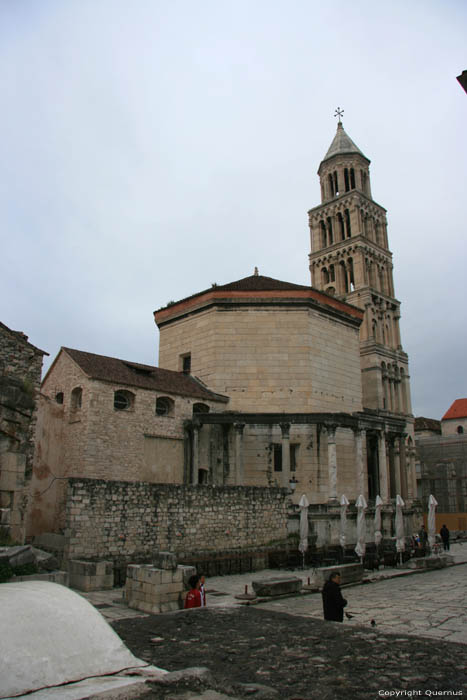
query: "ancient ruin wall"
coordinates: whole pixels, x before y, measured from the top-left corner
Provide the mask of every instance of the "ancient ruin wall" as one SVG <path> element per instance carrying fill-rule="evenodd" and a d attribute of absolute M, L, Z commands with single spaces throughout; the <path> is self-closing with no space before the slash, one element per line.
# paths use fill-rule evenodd
<path fill-rule="evenodd" d="M 67 538 L 66 559 L 112 559 L 116 561 L 139 561 L 150 559 L 156 550 L 175 552 L 182 559 L 193 555 L 239 551 L 249 548 L 259 548 L 285 541 L 287 536 L 287 492 L 281 488 L 195 486 L 69 478 L 67 508 Z"/>

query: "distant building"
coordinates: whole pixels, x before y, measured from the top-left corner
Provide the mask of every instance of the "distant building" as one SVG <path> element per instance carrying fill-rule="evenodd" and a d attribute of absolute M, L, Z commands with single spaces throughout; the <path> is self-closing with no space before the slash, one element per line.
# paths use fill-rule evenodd
<path fill-rule="evenodd" d="M 425 512 L 427 512 L 429 495 L 433 494 L 438 502 L 437 513 L 437 530 L 444 522 L 451 530 L 467 530 L 467 399 L 456 399 L 440 421 L 423 418 L 415 418 L 415 424 L 417 484 L 418 495 L 422 502 Z"/>
<path fill-rule="evenodd" d="M 15 541 L 23 542 L 25 534 L 25 519 L 28 502 L 29 484 L 32 472 L 36 416 L 36 402 L 39 391 L 43 358 L 46 353 L 28 342 L 28 338 L 24 333 L 12 330 L 0 322 L 0 527 Z"/>

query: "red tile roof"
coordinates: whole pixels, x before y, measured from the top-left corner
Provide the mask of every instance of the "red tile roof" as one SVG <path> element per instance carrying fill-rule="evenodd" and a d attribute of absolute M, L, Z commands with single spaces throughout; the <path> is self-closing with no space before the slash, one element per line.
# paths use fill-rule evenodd
<path fill-rule="evenodd" d="M 228 398 L 212 392 L 194 377 L 183 373 L 151 366 L 63 347 L 62 351 L 66 352 L 79 366 L 87 376 L 93 379 L 151 390 L 203 399 L 215 400 L 227 403 Z"/>
<path fill-rule="evenodd" d="M 454 401 L 454 402 L 445 414 L 442 419 L 443 420 L 465 418 L 467 418 L 467 398 L 462 398 Z"/>

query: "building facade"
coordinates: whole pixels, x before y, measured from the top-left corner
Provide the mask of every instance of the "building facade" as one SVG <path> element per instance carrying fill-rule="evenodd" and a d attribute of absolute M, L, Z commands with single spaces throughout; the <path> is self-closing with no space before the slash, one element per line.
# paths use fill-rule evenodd
<path fill-rule="evenodd" d="M 228 398 L 214 394 L 190 376 L 153 367 L 62 347 L 42 384 L 28 522 L 28 535 L 62 531 L 65 525 L 67 478 L 72 477 L 130 482 L 165 483 L 183 483 L 185 456 L 184 423 L 199 411 L 209 411 L 226 405 Z"/>
<path fill-rule="evenodd" d="M 423 505 L 424 512 L 428 512 L 428 499 L 432 493 L 438 502 L 436 517 L 437 531 L 445 523 L 450 530 L 467 531 L 467 399 L 456 399 L 440 421 L 423 418 L 415 418 L 415 435 L 417 455 L 417 463 L 418 495 Z"/>

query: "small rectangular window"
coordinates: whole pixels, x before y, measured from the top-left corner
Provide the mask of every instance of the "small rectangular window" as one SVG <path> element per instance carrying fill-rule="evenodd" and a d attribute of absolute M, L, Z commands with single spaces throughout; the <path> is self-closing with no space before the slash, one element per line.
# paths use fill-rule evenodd
<path fill-rule="evenodd" d="M 182 362 L 182 372 L 186 374 L 190 374 L 191 370 L 191 354 L 188 354 L 181 356 Z"/>

